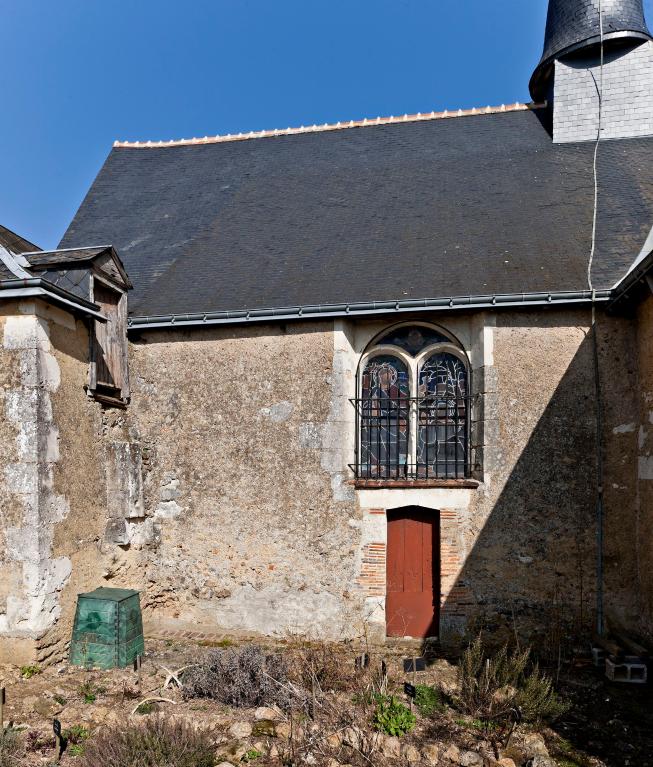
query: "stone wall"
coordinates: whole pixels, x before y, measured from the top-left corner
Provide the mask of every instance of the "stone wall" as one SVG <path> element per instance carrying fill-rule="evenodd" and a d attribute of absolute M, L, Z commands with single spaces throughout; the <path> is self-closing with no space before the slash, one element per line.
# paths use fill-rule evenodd
<path fill-rule="evenodd" d="M 632 437 L 637 444 L 635 514 L 622 534 L 631 541 L 629 567 L 633 575 L 635 596 L 634 611 L 638 619 L 637 624 L 642 638 L 653 644 L 653 547 L 653 453 L 653 297 L 649 296 L 639 307 L 637 319 L 638 332 L 636 349 L 639 373 L 638 400 L 638 418 L 628 424 L 628 428 L 634 425 Z"/>
<path fill-rule="evenodd" d="M 103 469 L 98 461 L 91 472 L 92 457 L 84 465 L 67 454 L 66 447 L 79 441 L 85 427 L 83 379 L 78 388 L 69 372 L 74 358 L 82 371 L 87 363 L 88 336 L 85 329 L 68 313 L 35 301 L 3 304 L 0 320 L 1 343 L 0 354 L 0 421 L 1 443 L 0 506 L 2 513 L 0 560 L 4 574 L 0 596 L 0 634 L 12 640 L 0 644 L 0 655 L 13 659 L 33 657 L 38 646 L 47 655 L 46 643 L 40 642 L 49 629 L 58 623 L 62 613 L 62 592 L 70 582 L 73 569 L 72 548 L 58 545 L 58 533 L 71 511 L 71 499 L 78 490 L 82 509 L 88 509 L 87 478 L 95 479 Z M 67 419 L 59 414 L 58 401 L 71 396 L 76 399 Z M 53 337 L 65 338 L 66 351 L 60 352 Z M 75 517 L 75 526 L 83 524 L 84 516 L 83 512 Z"/>
<path fill-rule="evenodd" d="M 103 585 L 140 588 L 148 630 L 277 634 L 300 633 L 329 638 L 367 634 L 381 639 L 385 628 L 386 511 L 412 505 L 439 517 L 441 533 L 441 624 L 443 636 L 456 636 L 482 625 L 501 633 L 546 634 L 553 621 L 577 631 L 593 630 L 596 600 L 596 403 L 589 313 L 584 309 L 418 316 L 435 321 L 459 339 L 471 362 L 473 386 L 473 438 L 478 486 L 355 488 L 348 465 L 353 460 L 355 425 L 353 405 L 358 360 L 373 337 L 391 324 L 381 319 L 148 332 L 131 338 L 130 357 L 133 397 L 127 410 L 103 409 L 83 392 L 88 368 L 88 337 L 85 324 L 58 310 L 22 306 L 1 317 L 2 466 L 0 559 L 7 574 L 0 587 L 0 635 L 38 651 L 42 660 L 61 653 L 69 636 L 76 594 Z M 650 390 L 646 334 L 640 334 L 639 363 L 635 351 L 635 323 L 629 319 L 601 318 L 599 339 L 605 443 L 605 586 L 607 619 L 630 628 L 651 610 L 650 545 L 632 530 L 648 529 Z M 638 363 L 643 377 L 641 402 L 636 398 Z M 649 330 L 653 308 L 642 312 Z"/>
<path fill-rule="evenodd" d="M 68 313 L 37 300 L 1 304 L 0 330 L 0 565 L 6 577 L 0 578 L 0 660 L 24 663 L 62 657 L 70 636 L 77 594 L 102 584 L 116 556 L 114 548 L 103 546 L 108 504 L 106 455 L 109 451 L 105 434 L 117 416 L 106 412 L 85 394 L 89 360 L 89 338 L 86 323 Z"/>
<path fill-rule="evenodd" d="M 602 138 L 609 139 L 653 135 L 653 43 L 649 41 L 635 47 L 612 48 L 605 53 L 603 76 Z M 568 56 L 555 62 L 553 109 L 554 123 L 553 142 L 596 141 L 598 126 L 598 97 L 600 78 L 600 59 L 597 53 L 588 57 L 587 53 Z"/>
<path fill-rule="evenodd" d="M 132 401 L 127 416 L 140 445 L 143 467 L 144 517 L 130 525 L 131 540 L 141 551 L 147 620 L 160 624 L 199 625 L 231 631 L 271 633 L 304 632 L 335 637 L 361 630 L 361 601 L 354 591 L 353 561 L 361 539 L 357 528 L 360 514 L 352 490 L 344 483 L 344 440 L 337 437 L 339 418 L 333 396 L 341 384 L 334 372 L 334 336 L 332 323 L 304 323 L 291 325 L 147 333 L 131 346 Z"/>
<path fill-rule="evenodd" d="M 442 625 L 446 633 L 461 633 L 477 619 L 495 627 L 511 624 L 513 613 L 525 632 L 545 629 L 556 610 L 561 621 L 592 627 L 595 601 L 595 418 L 592 353 L 587 338 L 588 312 L 571 310 L 536 314 L 512 313 L 434 318 L 462 341 L 474 369 L 476 439 L 483 453 L 479 488 L 355 489 L 347 481 L 347 464 L 353 460 L 354 411 L 347 399 L 354 396 L 357 361 L 371 338 L 390 323 L 382 321 L 290 324 L 285 328 L 256 326 L 243 329 L 151 332 L 134 341 L 132 351 L 133 400 L 128 412 L 130 431 L 137 436 L 143 458 L 144 517 L 130 527 L 145 567 L 147 616 L 152 622 L 276 633 L 297 630 L 332 636 L 358 632 L 363 620 L 378 634 L 384 633 L 384 609 L 386 510 L 409 505 L 420 505 L 426 513 L 439 512 L 442 532 Z"/>
<path fill-rule="evenodd" d="M 359 491 L 359 498 L 372 542 L 385 546 L 386 527 L 378 512 L 413 504 L 440 514 L 442 566 L 441 627 L 443 635 L 457 635 L 483 625 L 496 632 L 545 633 L 553 620 L 577 630 L 592 628 L 595 599 L 595 524 L 594 509 L 596 426 L 593 393 L 593 359 L 587 337 L 589 314 L 584 310 L 537 313 L 501 313 L 464 319 L 439 319 L 462 340 L 472 362 L 475 398 L 475 417 L 484 428 L 475 431 L 474 440 L 483 449 L 479 488 L 449 488 Z M 384 564 L 378 554 L 373 565 L 378 579 L 369 586 L 382 613 Z"/>
<path fill-rule="evenodd" d="M 70 639 L 77 594 L 91 590 L 102 584 L 115 552 L 103 547 L 103 536 L 107 522 L 108 499 L 105 437 L 107 416 L 98 403 L 86 395 L 89 363 L 89 337 L 85 321 L 72 319 L 72 324 L 50 323 L 49 334 L 51 353 L 59 370 L 60 385 L 51 396 L 52 419 L 57 429 L 58 457 L 52 471 L 52 488 L 57 495 L 65 500 L 66 513 L 54 524 L 52 532 L 52 556 L 70 563 L 70 572 L 59 596 L 60 615 L 39 642 L 39 654 L 42 660 L 49 655 L 60 657 Z"/>

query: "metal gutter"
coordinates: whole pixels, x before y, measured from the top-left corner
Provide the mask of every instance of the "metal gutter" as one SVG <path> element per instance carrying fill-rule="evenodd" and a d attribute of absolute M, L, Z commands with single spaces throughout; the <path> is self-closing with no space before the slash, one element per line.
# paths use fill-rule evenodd
<path fill-rule="evenodd" d="M 0 299 L 7 298 L 29 298 L 40 297 L 86 316 L 90 316 L 102 322 L 107 322 L 106 317 L 100 313 L 98 305 L 74 295 L 39 277 L 32 277 L 25 279 L 13 279 L 0 281 Z"/>
<path fill-rule="evenodd" d="M 404 299 L 396 301 L 324 305 L 215 312 L 131 317 L 128 321 L 128 330 L 153 329 L 176 327 L 188 327 L 274 321 L 360 316 L 426 311 L 443 311 L 551 305 L 561 305 L 598 302 L 608 302 L 611 290 L 584 291 L 577 291 L 482 295 L 427 299 Z"/>

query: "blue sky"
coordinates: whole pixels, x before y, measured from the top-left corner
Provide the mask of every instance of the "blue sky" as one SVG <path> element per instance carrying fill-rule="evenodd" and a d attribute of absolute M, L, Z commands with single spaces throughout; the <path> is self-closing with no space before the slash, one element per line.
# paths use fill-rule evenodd
<path fill-rule="evenodd" d="M 547 0 L 208 0 L 0 0 L 3 40 L 0 86 L 3 103 L 0 137 L 2 180 L 0 187 L 0 222 L 43 247 L 55 247 L 115 140 L 152 140 L 200 136 L 395 114 L 528 101 L 527 80 L 541 53 Z M 648 18 L 653 20 L 653 0 L 646 0 Z"/>

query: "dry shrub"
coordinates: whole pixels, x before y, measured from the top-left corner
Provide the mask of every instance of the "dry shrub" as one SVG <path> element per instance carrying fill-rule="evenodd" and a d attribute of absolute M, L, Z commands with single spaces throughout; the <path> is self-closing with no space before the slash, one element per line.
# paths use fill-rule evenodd
<path fill-rule="evenodd" d="M 258 645 L 248 645 L 243 647 L 212 650 L 199 662 L 186 670 L 183 675 L 183 693 L 185 698 L 210 698 L 234 707 L 277 706 L 285 711 L 304 702 L 305 695 L 290 682 L 286 661 L 280 654 L 266 652 Z"/>
<path fill-rule="evenodd" d="M 79 763 L 81 767 L 213 767 L 216 761 L 214 744 L 211 735 L 205 731 L 197 730 L 184 721 L 172 721 L 163 717 L 156 717 L 147 720 L 143 725 L 127 725 L 104 728 L 90 741 Z"/>
<path fill-rule="evenodd" d="M 304 641 L 295 641 L 288 646 L 288 664 L 290 676 L 295 683 L 308 691 L 320 693 L 351 690 L 355 683 L 355 672 L 354 659 L 350 653 L 345 652 L 341 646 L 331 643 Z"/>
<path fill-rule="evenodd" d="M 540 672 L 537 664 L 530 664 L 531 649 L 509 651 L 506 645 L 493 655 L 485 653 L 480 635 L 464 652 L 459 667 L 460 691 L 456 700 L 458 708 L 467 715 L 488 722 L 504 717 L 513 710 L 526 721 L 534 722 L 557 717 L 565 711 L 566 707 L 554 690 L 552 680 Z"/>
<path fill-rule="evenodd" d="M 516 703 L 524 720 L 528 722 L 537 723 L 544 721 L 552 721 L 560 717 L 569 710 L 569 704 L 561 699 L 553 687 L 553 680 L 540 672 L 536 663 L 532 670 L 523 680 L 516 697 Z"/>
<path fill-rule="evenodd" d="M 24 763 L 23 758 L 25 754 L 25 750 L 19 736 L 18 732 L 10 728 L 2 728 L 0 722 L 0 767 L 16 767 Z"/>

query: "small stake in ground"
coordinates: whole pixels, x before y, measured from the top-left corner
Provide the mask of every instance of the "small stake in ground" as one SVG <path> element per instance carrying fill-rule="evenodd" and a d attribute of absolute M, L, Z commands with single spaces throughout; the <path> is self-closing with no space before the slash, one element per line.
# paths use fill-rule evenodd
<path fill-rule="evenodd" d="M 370 662 L 370 658 L 369 653 L 364 653 L 355 658 L 355 666 L 356 670 L 363 670 L 368 667 Z"/>
<path fill-rule="evenodd" d="M 141 683 L 141 675 L 142 657 L 139 653 L 134 659 L 134 665 L 133 663 L 134 670 L 137 674 L 137 684 L 140 689 Z"/>
<path fill-rule="evenodd" d="M 6 699 L 6 693 L 5 688 L 3 685 L 0 689 L 0 731 L 4 731 L 4 707 Z"/>
<path fill-rule="evenodd" d="M 387 691 L 388 681 L 388 673 L 386 661 L 382 659 L 381 666 L 381 672 L 380 693 L 385 695 Z"/>
<path fill-rule="evenodd" d="M 413 702 L 416 697 L 416 687 L 412 684 L 405 682 L 404 685 L 404 691 L 409 700 L 410 707 L 411 713 L 413 709 Z"/>
<path fill-rule="evenodd" d="M 56 742 L 56 757 L 55 761 L 59 763 L 63 750 L 61 730 L 61 721 L 55 718 L 53 721 L 53 731 L 55 736 Z"/>

